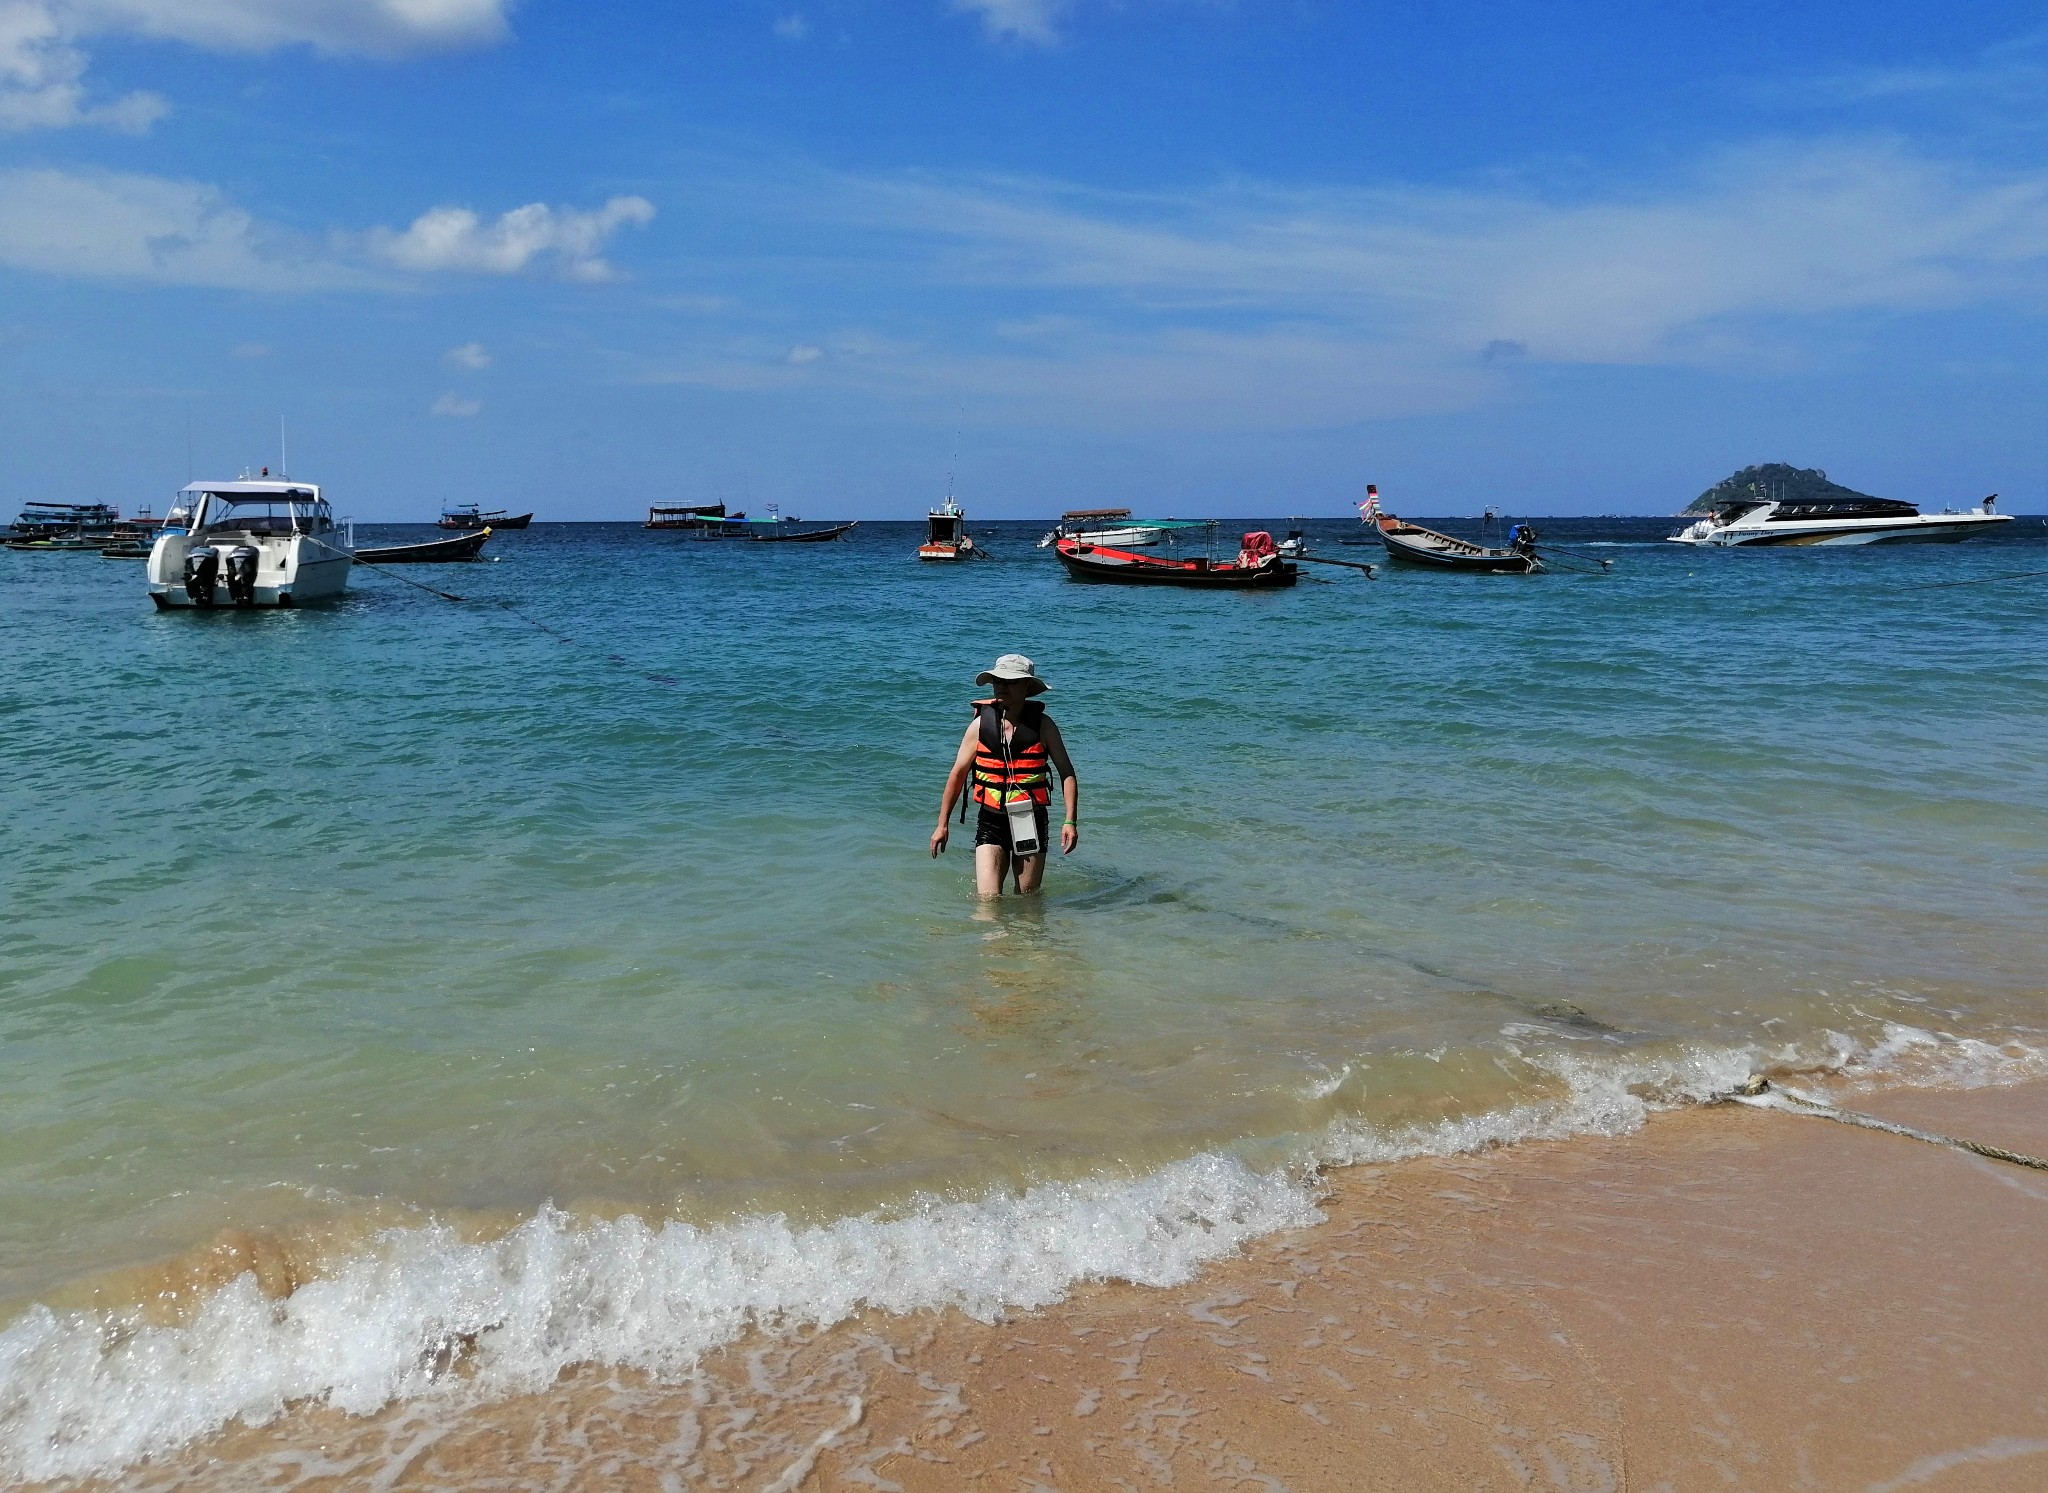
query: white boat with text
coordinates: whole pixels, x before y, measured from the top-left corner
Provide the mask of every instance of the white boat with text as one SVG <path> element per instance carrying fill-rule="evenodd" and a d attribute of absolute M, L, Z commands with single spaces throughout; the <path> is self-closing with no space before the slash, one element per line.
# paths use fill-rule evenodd
<path fill-rule="evenodd" d="M 157 607 L 231 608 L 290 607 L 337 598 L 345 591 L 353 557 L 353 544 L 336 523 L 318 485 L 267 476 L 230 481 L 193 483 L 180 491 L 146 562 L 149 595 Z"/>
<path fill-rule="evenodd" d="M 1701 495 L 1685 512 L 1704 516 L 1668 538 L 1671 542 L 1715 547 L 1796 547 L 1955 542 L 1995 530 L 2012 518 L 1994 511 L 1997 494 L 1988 495 L 1975 509 L 1927 514 L 1910 502 L 1871 496 L 1832 482 L 1824 471 L 1776 463 L 1744 469 Z"/>

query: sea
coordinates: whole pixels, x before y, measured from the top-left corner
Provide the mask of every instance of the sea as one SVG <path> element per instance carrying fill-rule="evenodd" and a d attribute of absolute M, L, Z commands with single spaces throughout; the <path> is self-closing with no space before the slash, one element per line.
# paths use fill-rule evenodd
<path fill-rule="evenodd" d="M 2035 517 L 1967 545 L 1724 553 L 1663 544 L 1671 519 L 1539 519 L 1558 565 L 1539 577 L 1449 576 L 1388 566 L 1351 520 L 1301 524 L 1323 558 L 1294 590 L 1224 595 L 1071 582 L 1025 523 L 975 523 L 989 558 L 948 567 L 915 560 L 922 525 L 870 522 L 825 545 L 718 543 L 626 524 L 549 524 L 493 536 L 482 564 L 359 570 L 337 606 L 257 613 L 153 611 L 136 562 L 0 553 L 0 1480 L 104 1476 L 309 1399 L 361 1414 L 423 1393 L 459 1342 L 473 1397 L 519 1394 L 580 1363 L 673 1374 L 751 1329 L 952 1306 L 985 1316 L 1052 1303 L 1085 1279 L 1175 1282 L 1255 1236 L 1312 1222 L 1320 1168 L 1636 1128 L 1651 1111 L 1709 1100 L 1756 1071 L 1826 1087 L 1993 1084 L 2048 1074 L 2048 529 Z M 935 859 L 927 845 L 981 668 L 1010 651 L 1035 660 L 1080 776 L 1081 838 L 1032 898 L 974 899 L 970 825 Z M 366 544 L 431 537 L 397 525 L 362 530 Z"/>

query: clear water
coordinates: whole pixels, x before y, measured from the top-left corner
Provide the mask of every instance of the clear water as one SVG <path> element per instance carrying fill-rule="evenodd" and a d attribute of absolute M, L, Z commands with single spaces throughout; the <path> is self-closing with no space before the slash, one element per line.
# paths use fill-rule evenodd
<path fill-rule="evenodd" d="M 2041 521 L 1966 546 L 1722 554 L 1656 543 L 1668 520 L 1571 520 L 1550 529 L 1614 570 L 1523 578 L 1325 570 L 1293 592 L 1214 596 L 1069 583 L 1025 525 L 980 525 L 1000 559 L 954 569 L 915 563 L 916 526 L 868 524 L 833 546 L 714 545 L 626 526 L 545 526 L 493 540 L 497 563 L 359 574 L 339 607 L 253 616 L 152 612 L 135 563 L 0 554 L 0 825 L 0 1328 L 1 1450 L 32 1466 L 25 1417 L 60 1379 L 21 1347 L 30 1309 L 238 1228 L 458 1219 L 467 1239 L 600 1217 L 714 1226 L 781 1212 L 796 1231 L 930 1196 L 971 1201 L 1055 1184 L 1160 1178 L 1191 1158 L 1225 1156 L 1245 1174 L 1424 1134 L 1515 1133 L 1507 1118 L 1688 1064 L 2030 1063 L 2043 1025 L 2048 781 L 2048 578 L 1937 585 L 2048 567 Z M 974 903 L 967 841 L 935 863 L 924 849 L 977 668 L 1013 649 L 1037 659 L 1083 780 L 1083 843 L 1034 900 Z M 1324 556 L 1379 560 L 1336 522 L 1309 526 Z"/>

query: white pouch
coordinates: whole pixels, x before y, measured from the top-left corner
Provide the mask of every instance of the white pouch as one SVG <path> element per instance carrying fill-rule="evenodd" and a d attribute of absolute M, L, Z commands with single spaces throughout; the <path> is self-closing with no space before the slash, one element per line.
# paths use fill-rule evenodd
<path fill-rule="evenodd" d="M 1013 855 L 1024 857 L 1042 854 L 1045 849 L 1039 834 L 1036 805 L 1029 794 L 1022 794 L 1006 803 Z"/>

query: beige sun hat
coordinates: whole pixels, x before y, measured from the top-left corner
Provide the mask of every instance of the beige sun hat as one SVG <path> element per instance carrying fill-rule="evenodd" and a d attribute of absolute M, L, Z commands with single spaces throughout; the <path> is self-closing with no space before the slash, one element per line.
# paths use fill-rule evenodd
<path fill-rule="evenodd" d="M 1000 681 L 1030 681 L 1026 693 L 1033 696 L 1047 690 L 1051 687 L 1036 675 L 1034 662 L 1026 656 L 1013 653 L 1000 656 L 991 668 L 977 675 L 975 681 L 976 685 L 988 685 Z"/>

